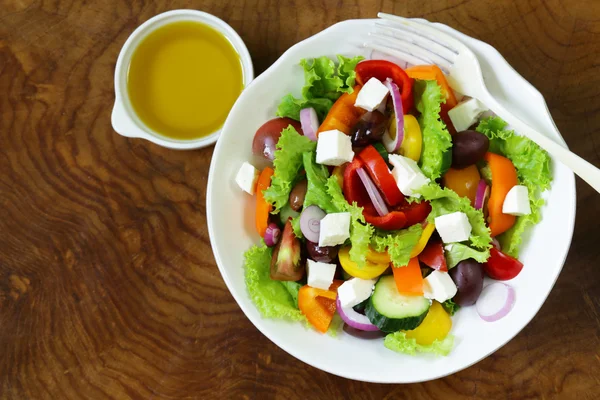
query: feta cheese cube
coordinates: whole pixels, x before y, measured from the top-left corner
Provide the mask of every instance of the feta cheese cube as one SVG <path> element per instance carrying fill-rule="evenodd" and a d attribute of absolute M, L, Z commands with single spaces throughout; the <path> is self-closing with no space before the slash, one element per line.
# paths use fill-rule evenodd
<path fill-rule="evenodd" d="M 358 94 L 354 105 L 368 111 L 373 111 L 379 107 L 384 102 L 390 90 L 380 81 L 373 77 L 365 83 Z"/>
<path fill-rule="evenodd" d="M 236 176 L 235 180 L 239 187 L 243 190 L 251 195 L 253 195 L 255 191 L 256 185 L 259 175 L 258 170 L 253 166 L 247 162 L 244 162 L 240 168 Z"/>
<path fill-rule="evenodd" d="M 330 130 L 319 133 L 316 152 L 316 162 L 320 164 L 335 166 L 338 166 L 347 162 L 351 162 L 354 156 L 354 152 L 352 150 L 351 137 L 338 130 Z"/>
<path fill-rule="evenodd" d="M 521 216 L 531 214 L 530 202 L 529 200 L 527 187 L 522 185 L 514 185 L 507 194 L 504 201 L 502 211 L 504 214 L 508 214 L 517 216 Z"/>
<path fill-rule="evenodd" d="M 360 303 L 370 297 L 373 291 L 374 286 L 376 282 L 376 279 L 370 280 L 366 280 L 357 278 L 353 278 L 343 283 L 338 289 L 338 296 L 342 307 L 352 307 Z"/>
<path fill-rule="evenodd" d="M 476 123 L 479 118 L 487 109 L 487 107 L 477 99 L 471 98 L 471 99 L 461 102 L 449 111 L 448 114 L 457 132 L 463 131 L 467 129 L 475 123 Z"/>
<path fill-rule="evenodd" d="M 435 226 L 444 243 L 462 242 L 468 240 L 470 236 L 472 228 L 470 223 L 466 214 L 462 212 L 454 212 L 454 213 L 443 215 L 435 218 Z"/>
<path fill-rule="evenodd" d="M 307 262 L 307 267 L 308 275 L 307 284 L 312 287 L 321 289 L 328 290 L 331 285 L 333 281 L 336 270 L 336 264 L 333 264 L 318 262 L 308 259 Z"/>
<path fill-rule="evenodd" d="M 426 298 L 435 300 L 441 303 L 455 296 L 457 292 L 457 288 L 455 284 L 448 273 L 436 270 L 434 270 L 424 279 L 423 290 L 425 299 Z"/>
<path fill-rule="evenodd" d="M 319 246 L 334 246 L 342 244 L 349 238 L 350 220 L 350 213 L 346 212 L 341 213 L 331 213 L 326 215 L 320 222 Z"/>
<path fill-rule="evenodd" d="M 392 175 L 396 181 L 399 189 L 406 196 L 420 197 L 420 193 L 415 193 L 414 191 L 419 189 L 430 181 L 421 171 L 416 162 L 409 158 L 395 154 L 389 154 L 389 163 L 394 167 L 392 171 Z"/>

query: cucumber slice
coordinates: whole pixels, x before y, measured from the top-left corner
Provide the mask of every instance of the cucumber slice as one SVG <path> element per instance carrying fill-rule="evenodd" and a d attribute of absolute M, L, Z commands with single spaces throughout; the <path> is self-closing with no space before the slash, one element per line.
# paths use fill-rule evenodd
<path fill-rule="evenodd" d="M 431 305 L 431 301 L 422 296 L 409 296 L 399 293 L 392 275 L 382 276 L 375 286 L 374 293 L 369 299 L 365 309 L 365 314 L 371 322 L 379 328 L 382 332 L 390 333 L 402 330 L 412 330 L 419 326 L 427 314 Z"/>

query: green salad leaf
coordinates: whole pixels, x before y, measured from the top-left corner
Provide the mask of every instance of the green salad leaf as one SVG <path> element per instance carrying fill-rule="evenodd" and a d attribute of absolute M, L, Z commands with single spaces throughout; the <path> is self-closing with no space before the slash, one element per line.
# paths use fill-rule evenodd
<path fill-rule="evenodd" d="M 438 185 L 434 183 L 430 183 L 416 191 L 421 193 L 424 199 L 430 201 L 432 210 L 428 218 L 428 222 L 433 222 L 436 217 L 455 212 L 464 212 L 468 218 L 472 228 L 470 239 L 470 246 L 484 251 L 486 259 L 489 257 L 489 249 L 492 247 L 490 230 L 485 223 L 484 217 L 481 210 L 476 210 L 471 204 L 468 198 L 461 197 L 453 191 L 447 188 L 442 188 Z"/>
<path fill-rule="evenodd" d="M 335 206 L 330 195 L 327 191 L 327 185 L 329 174 L 327 167 L 325 165 L 317 164 L 315 160 L 316 154 L 313 150 L 313 152 L 307 152 L 303 154 L 303 164 L 306 172 L 307 184 L 307 190 L 304 201 L 304 207 L 315 205 L 317 206 L 327 213 L 335 213 L 340 212 L 340 208 Z"/>
<path fill-rule="evenodd" d="M 450 316 L 453 316 L 460 308 L 461 307 L 452 300 L 453 299 L 449 299 L 442 303 L 443 308 L 448 312 Z"/>
<path fill-rule="evenodd" d="M 306 137 L 301 135 L 290 125 L 281 132 L 281 135 L 277 143 L 273 162 L 274 166 L 274 174 L 271 179 L 271 185 L 263 192 L 265 200 L 272 203 L 274 206 L 273 214 L 278 213 L 288 202 L 289 195 L 298 177 L 300 171 L 303 165 L 303 153 L 315 151 L 316 143 Z"/>
<path fill-rule="evenodd" d="M 334 101 L 338 99 L 342 93 L 352 93 L 355 80 L 355 74 L 354 70 L 357 63 L 364 58 L 360 56 L 349 58 L 339 55 L 337 55 L 338 62 L 337 67 L 333 60 L 326 56 L 310 59 L 301 59 L 300 64 L 304 70 L 305 84 L 301 90 L 302 98 L 296 98 L 290 94 L 284 96 L 277 110 L 277 115 L 281 117 L 288 117 L 299 121 L 299 114 L 301 109 L 309 107 L 314 107 L 321 121 L 326 116 Z"/>
<path fill-rule="evenodd" d="M 288 292 L 292 299 L 295 307 L 298 308 L 298 294 L 300 289 L 303 285 L 301 283 L 293 281 L 279 281 Z"/>
<path fill-rule="evenodd" d="M 389 349 L 397 352 L 411 355 L 415 355 L 417 353 L 431 353 L 446 356 L 451 352 L 454 344 L 454 336 L 449 335 L 441 341 L 436 340 L 430 345 L 419 345 L 414 338 L 407 338 L 405 332 L 400 331 L 393 333 L 387 335 L 384 340 L 384 345 Z"/>
<path fill-rule="evenodd" d="M 394 267 L 403 267 L 409 264 L 410 258 L 410 254 L 420 238 L 423 230 L 421 224 L 416 224 L 406 229 L 391 232 L 378 230 L 372 238 L 371 244 L 375 251 L 382 252 L 387 250 Z"/>
<path fill-rule="evenodd" d="M 364 266 L 366 263 L 366 257 L 369 250 L 369 246 L 374 230 L 373 226 L 365 221 L 363 213 L 363 208 L 356 205 L 356 203 L 350 204 L 346 201 L 338 181 L 333 175 L 327 181 L 327 193 L 331 196 L 332 202 L 341 212 L 349 212 L 351 216 L 350 233 L 350 239 L 352 246 L 349 253 L 351 261 L 355 262 L 359 266 Z"/>
<path fill-rule="evenodd" d="M 445 246 L 445 256 L 447 263 L 447 267 L 450 269 L 456 266 L 460 262 L 467 259 L 471 258 L 480 263 L 485 263 L 489 257 L 489 250 L 477 250 L 470 247 L 461 243 L 453 243 Z"/>
<path fill-rule="evenodd" d="M 270 275 L 270 265 L 272 253 L 272 248 L 267 247 L 262 240 L 260 246 L 253 246 L 244 254 L 245 262 L 245 281 L 251 298 L 262 315 L 267 318 L 280 318 L 297 321 L 306 319 L 297 307 L 297 291 L 292 283 L 284 284 L 279 281 L 271 280 Z"/>
<path fill-rule="evenodd" d="M 536 143 L 525 137 L 516 135 L 514 131 L 506 129 L 507 123 L 500 118 L 494 116 L 482 120 L 476 129 L 487 136 L 490 140 L 490 151 L 505 156 L 511 160 L 515 166 L 520 184 L 528 188 L 532 214 L 518 217 L 514 225 L 506 232 L 499 235 L 498 239 L 504 252 L 514 257 L 518 257 L 519 249 L 523 239 L 523 235 L 528 227 L 534 225 L 541 220 L 541 211 L 544 201 L 541 197 L 541 192 L 549 189 L 552 179 L 552 175 L 550 167 L 550 158 L 547 152 L 539 147 Z"/>
<path fill-rule="evenodd" d="M 444 123 L 440 120 L 441 104 L 446 101 L 440 87 L 436 81 L 415 80 L 414 91 L 416 108 L 421 114 L 418 119 L 419 124 L 421 128 L 423 141 L 422 146 L 422 151 L 419 165 L 424 175 L 433 181 L 440 177 L 451 166 L 451 148 L 452 144 L 451 137 Z"/>

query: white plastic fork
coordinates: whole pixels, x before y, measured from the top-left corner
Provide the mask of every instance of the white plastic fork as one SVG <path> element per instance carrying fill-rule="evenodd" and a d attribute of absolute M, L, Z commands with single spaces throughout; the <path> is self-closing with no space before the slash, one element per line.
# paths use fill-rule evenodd
<path fill-rule="evenodd" d="M 498 102 L 490 93 L 485 84 L 479 62 L 476 56 L 464 43 L 437 29 L 427 22 L 421 22 L 385 13 L 377 13 L 381 21 L 377 23 L 374 31 L 370 33 L 372 41 L 363 45 L 401 59 L 412 64 L 436 64 L 446 73 L 449 85 L 456 91 L 467 96 L 478 99 L 492 111 L 507 122 L 517 132 L 529 138 L 543 148 L 555 159 L 564 164 L 600 193 L 600 170 L 590 163 L 536 130 L 514 115 Z"/>

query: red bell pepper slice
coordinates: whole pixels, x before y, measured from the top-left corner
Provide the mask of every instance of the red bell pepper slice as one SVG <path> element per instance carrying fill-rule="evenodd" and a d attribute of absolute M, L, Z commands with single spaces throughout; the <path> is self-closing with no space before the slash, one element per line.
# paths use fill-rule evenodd
<path fill-rule="evenodd" d="M 500 280 L 507 280 L 512 279 L 520 273 L 524 265 L 518 260 L 508 255 L 493 247 L 490 251 L 490 258 L 483 264 L 483 268 L 487 275 L 493 279 Z"/>
<path fill-rule="evenodd" d="M 403 109 L 404 113 L 408 113 L 413 106 L 414 101 L 413 96 L 413 88 L 414 80 L 408 76 L 402 68 L 392 62 L 384 60 L 369 60 L 358 63 L 355 68 L 356 76 L 356 80 L 361 86 L 373 77 L 383 82 L 388 78 L 391 78 L 393 82 L 397 85 L 400 91 Z"/>
<path fill-rule="evenodd" d="M 350 203 L 356 202 L 358 206 L 363 207 L 363 214 L 367 222 L 378 228 L 386 230 L 397 230 L 421 222 L 428 216 L 431 211 L 431 207 L 429 203 L 424 201 L 410 204 L 405 201 L 391 209 L 387 215 L 380 217 L 371 202 L 367 192 L 357 172 L 358 168 L 364 167 L 364 163 L 359 157 L 355 157 L 353 161 L 346 168 L 344 173 L 343 190 L 346 200 Z"/>
<path fill-rule="evenodd" d="M 419 254 L 418 259 L 423 263 L 433 269 L 445 272 L 449 271 L 448 270 L 446 260 L 444 254 L 444 250 L 443 243 L 438 240 L 431 240 L 427 245 L 423 251 Z"/>
<path fill-rule="evenodd" d="M 394 206 L 400 203 L 404 198 L 398 187 L 396 182 L 383 158 L 373 145 L 369 145 L 357 155 L 363 161 L 367 168 L 369 174 L 379 189 L 382 194 L 384 199 L 390 206 Z"/>

